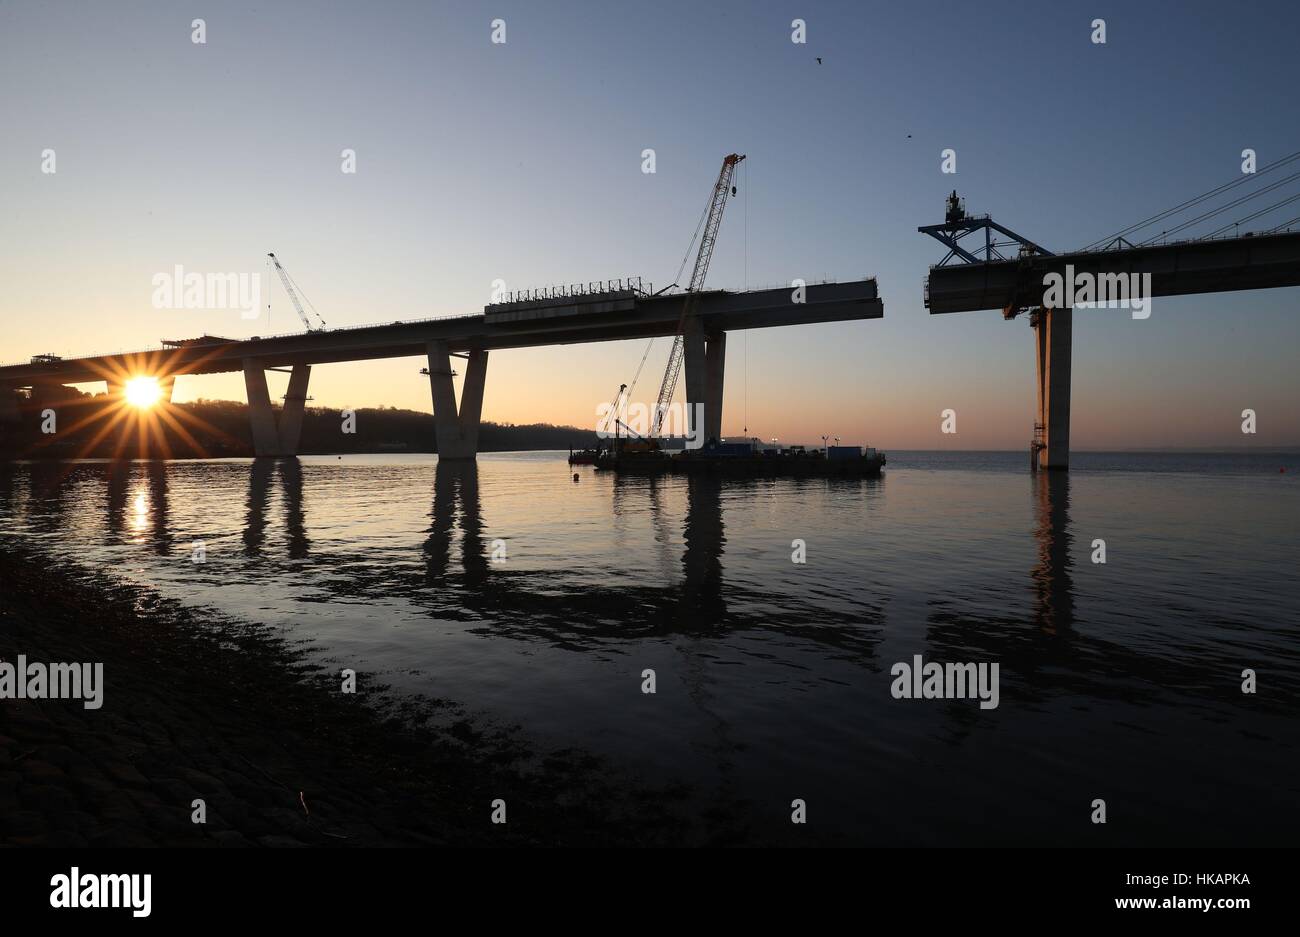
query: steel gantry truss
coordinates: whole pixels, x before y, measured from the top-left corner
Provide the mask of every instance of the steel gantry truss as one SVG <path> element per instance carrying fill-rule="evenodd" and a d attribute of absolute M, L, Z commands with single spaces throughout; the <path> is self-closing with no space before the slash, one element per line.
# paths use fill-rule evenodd
<path fill-rule="evenodd" d="M 959 198 L 954 190 L 948 198 L 945 222 L 941 224 L 919 227 L 918 231 L 933 237 L 949 249 L 949 253 L 936 266 L 945 266 L 956 257 L 965 263 L 973 264 L 1014 259 L 1003 255 L 999 248 L 1018 245 L 1017 256 L 1036 255 L 1053 256 L 1051 252 L 994 221 L 988 214 L 977 218 L 966 215 L 964 199 Z M 983 258 L 960 245 L 959 241 L 976 232 L 982 230 L 984 234 Z M 994 242 L 993 231 L 1012 239 L 1007 242 Z"/>

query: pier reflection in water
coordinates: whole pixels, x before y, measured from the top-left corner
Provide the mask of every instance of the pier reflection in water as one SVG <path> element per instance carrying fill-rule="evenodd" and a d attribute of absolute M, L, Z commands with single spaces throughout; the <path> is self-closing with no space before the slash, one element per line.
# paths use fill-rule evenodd
<path fill-rule="evenodd" d="M 280 459 L 260 458 L 252 461 L 248 473 L 248 489 L 246 501 L 246 513 L 242 536 L 245 556 L 254 557 L 261 555 L 266 536 L 272 479 L 278 476 L 283 498 L 283 509 L 287 556 L 292 559 L 308 558 L 310 551 L 310 541 L 307 536 L 303 503 L 303 475 L 301 466 L 297 459 Z"/>
<path fill-rule="evenodd" d="M 0 531 L 189 602 L 283 627 L 324 663 L 361 669 L 400 693 L 453 700 L 484 719 L 518 727 L 540 747 L 582 748 L 655 782 L 680 782 L 703 816 L 744 804 L 746 823 L 786 831 L 790 798 L 803 797 L 827 820 L 820 832 L 854 842 L 957 842 L 994 812 L 1007 842 L 1084 842 L 1089 832 L 1075 814 L 1102 790 L 1125 804 L 1126 824 L 1115 838 L 1211 841 L 1277 807 L 1271 836 L 1298 832 L 1282 812 L 1286 791 L 1253 779 L 1283 776 L 1298 751 L 1290 717 L 1300 697 L 1300 663 L 1288 561 L 1300 499 L 1292 481 L 1232 470 L 1088 472 L 1025 474 L 1018 453 L 1004 465 L 988 454 L 910 467 L 902 454 L 880 480 L 712 480 L 701 478 L 625 478 L 583 470 L 576 484 L 562 455 L 483 456 L 476 465 L 410 457 L 161 463 L 30 463 L 0 465 Z M 891 664 L 919 655 L 937 661 L 1000 663 L 1001 705 L 987 712 L 971 701 L 900 701 L 889 694 Z M 1235 678 L 1246 662 L 1271 662 L 1270 689 L 1243 712 Z M 1091 541 L 1106 538 L 1112 561 L 1092 564 Z M 807 563 L 790 561 L 795 538 L 807 543 Z M 646 669 L 656 671 L 657 693 L 640 692 Z M 194 541 L 205 542 L 207 562 L 190 561 Z"/>
<path fill-rule="evenodd" d="M 423 547 L 425 567 L 422 581 L 384 579 L 382 587 L 391 595 L 395 587 L 413 597 L 434 598 L 432 608 L 439 609 L 438 596 L 430 596 L 423 586 L 456 586 L 461 605 L 477 614 L 501 618 L 497 634 L 525 633 L 566 645 L 584 635 L 609 639 L 652 633 L 710 631 L 725 626 L 726 608 L 723 598 L 722 552 L 724 547 L 721 482 L 709 479 L 683 480 L 687 507 L 676 538 L 671 533 L 662 478 L 642 478 L 631 481 L 610 476 L 614 503 L 626 506 L 627 499 L 642 500 L 654 530 L 654 547 L 649 550 L 659 560 L 680 541 L 680 573 L 653 585 L 635 582 L 617 572 L 617 552 L 605 558 L 609 575 L 567 587 L 554 570 L 516 569 L 510 558 L 510 540 L 485 542 L 478 464 L 449 461 L 436 465 L 430 526 Z M 460 579 L 448 575 L 454 563 L 459 563 Z M 617 526 L 619 511 L 610 511 Z M 345 588 L 357 589 L 354 581 Z"/>
<path fill-rule="evenodd" d="M 1033 487 L 1036 500 L 1035 516 L 1036 520 L 1035 537 L 1039 561 L 1032 571 L 1036 594 L 1034 615 L 1041 628 L 1050 633 L 1070 628 L 1073 620 L 1073 600 L 1071 574 L 1072 537 L 1069 528 L 1069 474 L 1064 472 L 1052 471 L 1033 475 Z"/>

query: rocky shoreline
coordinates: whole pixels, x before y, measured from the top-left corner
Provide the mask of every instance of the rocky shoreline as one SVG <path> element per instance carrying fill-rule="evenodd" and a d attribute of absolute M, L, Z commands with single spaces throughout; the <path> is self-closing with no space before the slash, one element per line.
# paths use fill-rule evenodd
<path fill-rule="evenodd" d="M 539 760 L 508 732 L 485 729 L 459 718 L 449 729 L 417 712 L 387 711 L 338 691 L 338 678 L 306 663 L 302 649 L 268 628 L 187 609 L 144 588 L 81 569 L 12 540 L 0 540 L 0 660 L 103 662 L 103 707 L 93 710 L 72 699 L 0 699 L 0 845 L 118 847 L 625 845 L 746 842 L 749 837 L 726 818 L 713 817 L 704 831 L 680 814 L 682 792 L 652 790 L 618 779 L 583 753 L 556 753 Z M 492 823 L 492 802 L 506 800 L 508 823 Z M 193 823 L 196 798 L 205 802 L 206 823 Z M 383 694 L 361 682 L 364 693 Z"/>

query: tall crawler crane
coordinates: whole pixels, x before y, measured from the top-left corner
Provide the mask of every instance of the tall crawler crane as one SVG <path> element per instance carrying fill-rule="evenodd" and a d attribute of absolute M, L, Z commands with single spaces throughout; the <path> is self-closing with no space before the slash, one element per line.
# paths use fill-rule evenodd
<path fill-rule="evenodd" d="M 274 253 L 268 253 L 268 257 L 273 264 L 301 320 L 308 331 L 319 331 L 326 328 L 326 323 L 313 306 L 312 310 L 320 324 L 314 326 L 306 313 L 291 279 Z"/>
<path fill-rule="evenodd" d="M 695 295 L 703 286 L 722 219 L 727 197 L 735 194 L 733 180 L 735 168 L 746 156 L 733 153 L 725 157 L 717 180 L 711 194 L 694 269 L 688 287 L 677 329 L 655 408 L 650 436 L 655 438 L 659 435 L 665 415 L 674 395 L 684 358 L 684 331 L 686 320 L 694 305 Z"/>

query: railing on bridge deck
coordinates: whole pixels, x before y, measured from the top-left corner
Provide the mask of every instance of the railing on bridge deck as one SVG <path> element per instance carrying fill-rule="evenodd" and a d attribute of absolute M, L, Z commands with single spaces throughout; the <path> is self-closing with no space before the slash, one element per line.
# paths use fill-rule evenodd
<path fill-rule="evenodd" d="M 491 303 L 492 306 L 570 298 L 591 297 L 620 293 L 631 292 L 642 297 L 653 295 L 653 284 L 644 284 L 641 277 L 624 278 L 598 281 L 593 281 L 586 283 L 554 285 L 504 293 L 501 298 Z"/>
<path fill-rule="evenodd" d="M 578 284 L 556 285 L 506 293 L 500 304 L 525 302 L 629 292 L 643 298 L 653 295 L 653 284 L 644 282 L 641 277 L 628 277 Z M 162 353 L 173 354 L 179 349 L 177 345 L 158 345 L 142 348 L 66 356 L 39 355 L 27 360 L 0 362 L 0 367 L 15 367 L 46 363 L 56 368 L 60 365 L 95 358 L 153 355 Z M 388 323 L 371 323 L 333 328 L 317 331 L 300 331 L 230 340 L 234 342 L 288 338 L 327 333 L 333 334 L 392 325 L 406 325 L 474 317 L 481 312 L 395 321 Z M 56 360 L 38 362 L 37 358 L 51 358 Z M 206 347 L 219 347 L 215 344 Z"/>
<path fill-rule="evenodd" d="M 36 355 L 27 360 L 0 362 L 0 368 L 7 367 L 29 366 L 34 364 L 47 363 L 53 367 L 95 358 L 126 357 L 163 353 L 174 354 L 179 346 L 161 344 L 142 348 L 66 356 Z M 428 317 L 380 323 L 369 323 L 318 330 L 308 330 L 229 340 L 234 343 L 340 333 L 397 325 L 404 325 L 478 317 L 483 313 L 462 313 L 453 315 Z M 214 345 L 184 346 L 179 347 L 216 348 L 221 346 Z M 52 358 L 57 360 L 41 362 L 37 358 Z"/>

